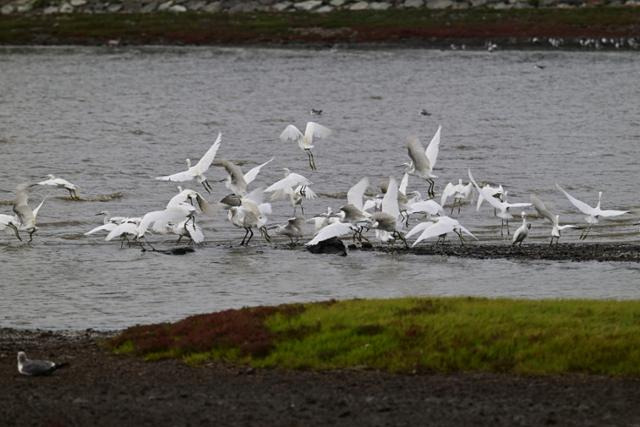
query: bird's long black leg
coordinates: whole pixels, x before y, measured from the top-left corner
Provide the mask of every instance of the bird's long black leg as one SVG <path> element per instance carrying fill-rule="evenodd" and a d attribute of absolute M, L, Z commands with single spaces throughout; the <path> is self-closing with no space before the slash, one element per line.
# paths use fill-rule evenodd
<path fill-rule="evenodd" d="M 183 236 L 181 234 L 176 242 L 176 245 L 180 243 L 182 239 Z"/>
<path fill-rule="evenodd" d="M 14 225 L 13 224 L 9 224 L 9 227 L 11 227 L 19 241 L 22 241 L 22 239 L 19 234 L 18 228 Z"/>
<path fill-rule="evenodd" d="M 508 218 L 506 221 L 506 227 L 508 236 L 510 235 L 509 222 Z"/>
<path fill-rule="evenodd" d="M 450 215 L 454 215 L 453 214 L 455 208 L 456 202 L 455 198 L 454 201 L 451 207 Z"/>
<path fill-rule="evenodd" d="M 460 231 L 454 230 L 455 232 L 458 236 L 460 240 L 461 246 L 464 246 L 464 240 L 462 235 Z"/>
<path fill-rule="evenodd" d="M 249 229 L 245 227 L 245 234 L 243 238 L 241 244 L 240 242 L 240 246 L 244 246 L 245 244 L 245 239 L 247 238 L 248 232 Z"/>
<path fill-rule="evenodd" d="M 33 230 L 29 232 L 29 238 L 28 243 L 31 243 L 33 239 L 33 234 L 34 234 L 36 230 Z"/>
<path fill-rule="evenodd" d="M 304 207 L 301 201 L 300 206 L 301 210 L 303 217 L 304 215 Z"/>
<path fill-rule="evenodd" d="M 312 165 L 312 169 L 315 170 L 317 170 L 317 165 L 316 167 L 315 159 L 313 154 L 310 149 L 309 152 Z"/>
<path fill-rule="evenodd" d="M 247 229 L 249 230 L 250 236 L 249 234 L 249 239 L 247 240 L 246 245 L 248 245 L 250 241 L 254 234 L 252 230 L 252 228 Z"/>
<path fill-rule="evenodd" d="M 505 236 L 504 235 L 504 219 L 501 219 L 501 237 Z"/>

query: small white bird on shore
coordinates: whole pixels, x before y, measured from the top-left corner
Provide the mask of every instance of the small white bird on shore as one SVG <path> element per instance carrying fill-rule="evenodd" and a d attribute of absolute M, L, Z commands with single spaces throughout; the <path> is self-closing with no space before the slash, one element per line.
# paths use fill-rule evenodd
<path fill-rule="evenodd" d="M 521 216 L 523 221 L 521 226 L 514 233 L 512 241 L 512 245 L 516 245 L 522 246 L 522 242 L 528 237 L 529 231 L 531 227 L 531 224 L 526 222 L 526 212 L 522 211 Z"/>
<path fill-rule="evenodd" d="M 34 185 L 47 186 L 51 186 L 59 188 L 63 188 L 68 191 L 72 200 L 81 200 L 77 193 L 78 187 L 70 182 L 62 178 L 58 178 L 51 174 L 47 175 L 49 179 L 39 182 Z"/>
<path fill-rule="evenodd" d="M 221 133 L 219 133 L 214 143 L 196 165 L 191 166 L 191 161 L 187 157 L 186 161 L 188 170 L 167 176 L 156 177 L 157 180 L 177 182 L 183 182 L 197 179 L 198 183 L 202 184 L 206 191 L 209 193 L 213 190 L 204 174 L 210 167 L 221 144 Z"/>
<path fill-rule="evenodd" d="M 307 153 L 310 167 L 312 171 L 317 169 L 312 151 L 314 138 L 322 139 L 331 135 L 332 131 L 326 127 L 314 122 L 307 122 L 304 134 L 294 125 L 288 125 L 280 135 L 280 139 L 284 142 L 292 141 L 297 143 L 300 148 Z"/>

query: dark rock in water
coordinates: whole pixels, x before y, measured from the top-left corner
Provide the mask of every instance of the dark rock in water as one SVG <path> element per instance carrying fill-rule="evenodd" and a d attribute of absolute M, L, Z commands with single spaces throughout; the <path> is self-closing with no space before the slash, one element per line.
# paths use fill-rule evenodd
<path fill-rule="evenodd" d="M 147 249 L 143 248 L 142 250 L 144 251 L 148 251 L 166 254 L 169 255 L 184 255 L 188 253 L 192 253 L 195 252 L 195 249 L 187 246 L 188 247 L 178 247 L 169 249 L 165 249 L 161 250 L 153 248 L 151 249 Z"/>
<path fill-rule="evenodd" d="M 341 256 L 347 256 L 347 249 L 345 244 L 341 240 L 334 236 L 333 238 L 322 241 L 315 245 L 307 246 L 308 251 L 314 254 L 337 254 Z"/>

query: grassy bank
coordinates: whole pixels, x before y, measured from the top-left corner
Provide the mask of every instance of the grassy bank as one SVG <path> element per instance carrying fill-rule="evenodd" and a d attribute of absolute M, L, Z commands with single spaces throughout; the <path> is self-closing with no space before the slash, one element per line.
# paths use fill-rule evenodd
<path fill-rule="evenodd" d="M 369 368 L 398 372 L 497 372 L 527 374 L 581 373 L 640 376 L 640 301 L 546 300 L 542 301 L 464 298 L 407 298 L 387 300 L 359 300 L 250 308 L 190 317 L 176 323 L 132 327 L 108 342 L 115 353 L 141 356 L 149 360 L 176 358 L 195 364 L 211 360 L 248 364 L 257 367 L 275 367 L 303 369 Z"/>
<path fill-rule="evenodd" d="M 490 40 L 514 44 L 522 43 L 533 37 L 640 37 L 640 8 L 593 8 L 575 9 L 532 9 L 499 11 L 487 9 L 455 10 L 405 10 L 349 12 L 341 11 L 325 14 L 303 13 L 269 13 L 209 14 L 190 12 L 179 14 L 165 13 L 143 14 L 114 14 L 24 15 L 0 16 L 0 44 L 103 44 L 110 40 L 118 40 L 124 44 L 277 44 L 300 43 L 421 43 L 432 44 L 456 42 L 479 43 Z"/>

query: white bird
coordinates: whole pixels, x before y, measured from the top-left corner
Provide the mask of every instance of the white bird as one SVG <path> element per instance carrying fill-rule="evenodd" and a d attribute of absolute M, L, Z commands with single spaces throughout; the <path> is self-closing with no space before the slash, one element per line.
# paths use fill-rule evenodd
<path fill-rule="evenodd" d="M 303 237 L 303 229 L 305 222 L 304 217 L 294 217 L 288 219 L 286 224 L 276 226 L 276 233 L 282 235 L 289 237 L 291 244 L 298 243 L 299 239 Z"/>
<path fill-rule="evenodd" d="M 485 199 L 483 194 L 492 194 L 492 197 L 496 198 L 501 201 L 505 201 L 504 196 L 505 192 L 502 185 L 500 185 L 497 187 L 493 187 L 487 184 L 481 188 L 483 188 L 483 192 L 478 194 L 477 204 L 476 207 L 476 211 L 479 211 L 480 208 Z M 497 213 L 497 211 L 494 207 L 494 217 Z"/>
<path fill-rule="evenodd" d="M 169 207 L 163 210 L 149 212 L 144 215 L 137 228 L 136 239 L 141 240 L 150 228 L 157 233 L 165 233 L 170 223 L 173 224 L 188 220 L 195 221 L 195 207 L 185 203 Z"/>
<path fill-rule="evenodd" d="M 298 205 L 301 206 L 304 215 L 304 209 L 302 205 L 303 199 L 314 199 L 318 196 L 308 187 L 314 183 L 303 176 L 296 173 L 292 173 L 288 168 L 283 168 L 285 172 L 285 177 L 265 189 L 264 192 L 272 193 L 271 197 L 271 201 L 287 198 L 288 197 L 294 209 L 294 217 Z"/>
<path fill-rule="evenodd" d="M 526 222 L 526 212 L 522 211 L 521 216 L 523 221 L 522 224 L 515 232 L 512 239 L 512 245 L 517 245 L 522 246 L 522 242 L 528 237 L 529 231 L 531 227 L 531 224 Z"/>
<path fill-rule="evenodd" d="M 451 232 L 455 232 L 459 237 L 461 244 L 464 244 L 463 232 L 476 240 L 478 240 L 471 232 L 454 219 L 446 216 L 443 216 L 438 218 L 436 222 L 430 225 L 430 222 L 419 224 L 413 229 L 418 228 L 418 231 L 422 230 L 422 232 L 412 245 L 413 248 L 422 241 L 428 239 L 438 236 L 438 242 L 442 239 L 443 243 L 447 233 Z M 408 233 L 416 234 L 411 232 Z"/>
<path fill-rule="evenodd" d="M 204 242 L 205 238 L 204 234 L 202 230 L 195 222 L 190 219 L 188 219 L 176 224 L 170 224 L 171 232 L 179 236 L 176 244 L 179 244 L 183 237 L 189 238 L 192 243 L 198 244 Z"/>
<path fill-rule="evenodd" d="M 167 205 L 167 208 L 179 206 L 179 205 L 188 203 L 195 207 L 197 206 L 204 215 L 211 216 L 215 213 L 216 209 L 210 205 L 206 199 L 199 193 L 193 190 L 189 189 L 182 189 L 182 187 L 178 186 L 179 193 L 170 199 Z"/>
<path fill-rule="evenodd" d="M 586 215 L 585 220 L 588 224 L 588 227 L 581 233 L 580 240 L 585 240 L 593 225 L 598 223 L 600 217 L 607 218 L 619 216 L 628 213 L 628 211 L 616 210 L 603 210 L 600 208 L 601 202 L 602 192 L 598 192 L 598 201 L 597 206 L 593 207 L 575 198 L 568 193 L 557 184 L 555 185 L 579 211 Z"/>
<path fill-rule="evenodd" d="M 114 230 L 117 226 L 124 222 L 127 219 L 124 217 L 110 217 L 108 211 L 102 211 L 98 213 L 97 212 L 96 216 L 104 216 L 103 224 L 94 228 L 89 231 L 84 233 L 85 237 L 96 233 L 102 231 L 110 232 Z"/>
<path fill-rule="evenodd" d="M 315 235 L 313 239 L 306 243 L 305 242 L 305 246 L 312 246 L 322 242 L 329 239 L 336 237 L 340 237 L 354 232 L 357 229 L 352 224 L 345 222 L 335 222 L 335 223 L 328 225 L 322 229 Z"/>
<path fill-rule="evenodd" d="M 109 232 L 105 238 L 105 241 L 110 241 L 116 238 L 121 238 L 121 249 L 123 246 L 125 241 L 129 242 L 130 237 L 135 240 L 137 239 L 138 223 L 125 221 L 114 228 Z"/>
<path fill-rule="evenodd" d="M 429 185 L 427 192 L 428 196 L 432 198 L 436 196 L 433 190 L 435 184 L 434 179 L 438 177 L 432 173 L 436 163 L 439 150 L 441 127 L 440 125 L 425 151 L 419 141 L 416 137 L 410 137 L 407 144 L 408 154 L 411 160 L 408 166 L 407 173 L 414 175 L 426 180 Z"/>
<path fill-rule="evenodd" d="M 20 350 L 17 354 L 17 362 L 18 372 L 23 375 L 30 376 L 38 376 L 49 375 L 58 369 L 59 369 L 68 365 L 68 363 L 57 363 L 46 360 L 32 360 L 27 358 L 26 353 Z"/>
<path fill-rule="evenodd" d="M 20 224 L 18 217 L 4 214 L 0 214 L 0 231 L 9 228 L 13 231 L 18 240 L 23 241 L 19 234 L 18 228 Z"/>
<path fill-rule="evenodd" d="M 33 234 L 37 231 L 36 222 L 38 213 L 46 198 L 33 210 L 28 206 L 28 194 L 27 189 L 30 187 L 29 184 L 24 183 L 17 186 L 16 191 L 16 196 L 13 207 L 13 210 L 20 223 L 19 228 L 21 230 L 27 231 L 29 234 L 29 242 L 31 242 Z"/>
<path fill-rule="evenodd" d="M 459 184 L 448 183 L 445 187 L 441 196 L 441 200 L 440 205 L 445 206 L 449 198 L 453 197 L 453 202 L 451 206 L 451 215 L 457 205 L 458 208 L 458 213 L 459 215 L 462 203 L 470 198 L 473 186 L 471 182 L 464 185 L 461 178 L 458 183 Z"/>
<path fill-rule="evenodd" d="M 427 200 L 425 201 L 420 201 L 413 203 L 408 207 L 407 212 L 410 215 L 416 213 L 425 213 L 429 216 L 437 216 L 435 215 L 443 216 L 445 215 L 442 206 L 433 200 Z"/>
<path fill-rule="evenodd" d="M 243 174 L 242 169 L 231 161 L 225 160 L 220 160 L 219 164 L 224 167 L 228 175 L 225 184 L 226 187 L 235 194 L 242 196 L 242 195 L 246 194 L 248 185 L 255 180 L 261 169 L 263 167 L 270 163 L 275 158 L 271 158 L 270 160 L 249 170 L 246 174 Z"/>
<path fill-rule="evenodd" d="M 242 198 L 240 206 L 233 206 L 228 209 L 228 219 L 234 226 L 245 229 L 245 234 L 240 245 L 243 246 L 249 243 L 254 234 L 252 228 L 254 227 L 258 228 L 265 239 L 269 242 L 270 238 L 266 229 L 267 215 L 271 214 L 271 205 L 268 203 L 262 203 L 262 198 L 263 188 L 258 188 L 249 193 Z"/>
<path fill-rule="evenodd" d="M 80 200 L 80 198 L 77 194 L 78 187 L 70 182 L 62 178 L 58 178 L 51 174 L 47 174 L 49 179 L 39 182 L 34 185 L 49 186 L 53 186 L 59 188 L 64 188 L 69 192 L 71 199 L 76 200 Z"/>
<path fill-rule="evenodd" d="M 168 176 L 156 177 L 157 180 L 177 182 L 183 182 L 195 179 L 204 187 L 207 192 L 211 193 L 212 188 L 204 174 L 208 170 L 212 163 L 221 144 L 221 133 L 219 133 L 214 143 L 196 165 L 192 166 L 190 159 L 186 159 L 188 170 L 171 175 Z"/>
<path fill-rule="evenodd" d="M 317 169 L 312 151 L 313 145 L 313 139 L 317 138 L 321 139 L 330 136 L 332 132 L 329 128 L 325 127 L 314 122 L 307 122 L 304 135 L 296 126 L 289 124 L 281 134 L 280 138 L 283 142 L 292 141 L 296 142 L 300 148 L 307 153 L 310 167 L 313 171 Z"/>
<path fill-rule="evenodd" d="M 552 246 L 555 238 L 556 240 L 556 245 L 559 243 L 559 239 L 561 235 L 561 231 L 571 228 L 575 228 L 575 225 L 559 225 L 559 215 L 554 215 L 545 205 L 543 201 L 534 195 L 531 195 L 531 201 L 538 214 L 544 217 L 551 222 L 552 226 L 551 235 L 550 246 Z"/>
<path fill-rule="evenodd" d="M 371 221 L 371 228 L 376 229 L 376 235 L 383 243 L 390 242 L 396 239 L 402 240 L 406 247 L 407 245 L 406 239 L 398 229 L 398 221 L 400 214 L 398 199 L 398 185 L 396 180 L 390 176 L 388 188 L 382 201 L 382 211 L 373 213 Z"/>
<path fill-rule="evenodd" d="M 492 191 L 479 187 L 472 175 L 469 168 L 468 174 L 471 181 L 478 192 L 485 199 L 498 211 L 497 215 L 501 220 L 501 235 L 503 235 L 503 230 L 505 226 L 505 220 L 506 222 L 507 234 L 510 235 L 508 220 L 514 218 L 510 212 L 510 208 L 522 208 L 531 206 L 531 203 L 509 203 L 505 201 L 501 201 L 494 197 Z"/>
<path fill-rule="evenodd" d="M 335 222 L 340 222 L 340 216 L 335 214 L 332 208 L 328 207 L 326 213 L 322 213 L 311 218 L 307 220 L 307 223 L 314 223 L 314 228 L 316 233 L 325 227 Z"/>

